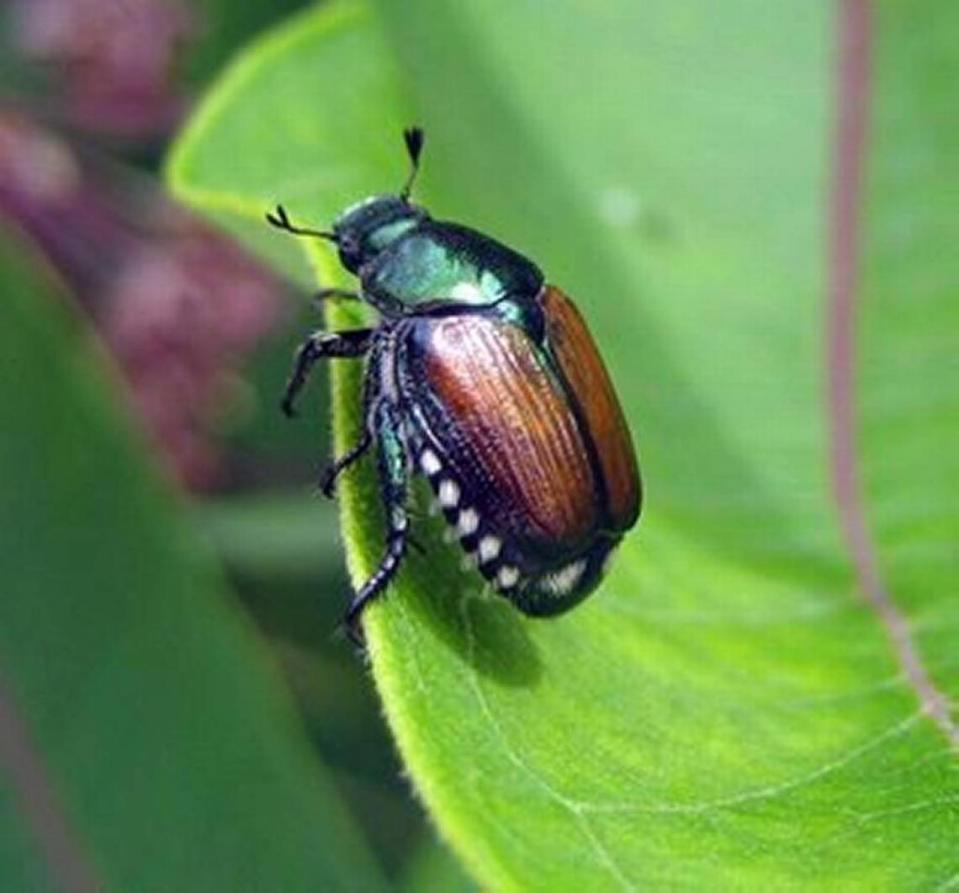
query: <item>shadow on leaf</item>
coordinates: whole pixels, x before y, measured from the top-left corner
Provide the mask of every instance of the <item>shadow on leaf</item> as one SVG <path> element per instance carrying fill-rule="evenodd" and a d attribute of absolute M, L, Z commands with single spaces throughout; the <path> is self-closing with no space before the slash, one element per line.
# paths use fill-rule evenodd
<path fill-rule="evenodd" d="M 410 586 L 402 593 L 407 598 L 415 591 L 412 608 L 446 647 L 480 674 L 508 687 L 534 687 L 542 676 L 542 664 L 534 643 L 526 631 L 520 614 L 502 597 L 486 593 L 477 573 L 460 571 L 458 567 L 459 556 L 456 547 L 444 544 L 437 539 L 430 542 L 428 555 L 408 562 Z"/>

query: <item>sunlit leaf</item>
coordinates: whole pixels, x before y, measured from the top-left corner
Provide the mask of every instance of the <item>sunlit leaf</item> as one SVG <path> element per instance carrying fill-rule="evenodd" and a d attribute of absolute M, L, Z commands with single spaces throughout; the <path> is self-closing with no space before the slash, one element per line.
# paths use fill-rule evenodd
<path fill-rule="evenodd" d="M 416 119 L 430 134 L 420 197 L 435 213 L 485 229 L 532 255 L 582 306 L 610 365 L 640 449 L 648 495 L 646 511 L 601 590 L 572 614 L 549 622 L 524 620 L 503 600 L 489 599 L 429 527 L 426 556 L 412 556 L 400 580 L 367 617 L 373 668 L 387 716 L 417 788 L 446 836 L 484 886 L 497 890 L 671 887 L 931 887 L 956 883 L 959 791 L 953 748 L 959 738 L 946 702 L 954 694 L 959 524 L 959 375 L 955 181 L 958 133 L 950 93 L 958 67 L 949 49 L 959 13 L 946 2 L 845 4 L 743 0 L 716 6 L 691 0 L 536 4 L 427 1 L 410 5 L 332 6 L 292 23 L 242 58 L 202 107 L 170 164 L 176 190 L 269 253 L 281 236 L 251 226 L 276 200 L 321 226 L 356 197 L 397 188 L 402 178 L 399 127 Z M 383 540 L 370 468 L 343 487 L 343 525 L 356 581 L 375 566 Z M 339 447 L 356 437 L 359 369 L 341 365 L 333 383 Z M 309 250 L 326 284 L 340 275 L 321 245 Z M 858 245 L 861 279 L 842 280 Z M 865 145 L 856 145 L 855 123 L 868 119 Z M 837 118 L 849 155 L 839 167 Z M 342 326 L 354 319 L 337 310 L 329 322 Z"/>

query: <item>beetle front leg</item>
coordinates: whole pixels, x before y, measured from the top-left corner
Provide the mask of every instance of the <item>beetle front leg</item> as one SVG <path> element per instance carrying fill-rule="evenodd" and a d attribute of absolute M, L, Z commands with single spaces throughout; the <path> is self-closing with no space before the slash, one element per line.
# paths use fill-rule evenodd
<path fill-rule="evenodd" d="M 316 332 L 301 345 L 297 352 L 292 373 L 286 386 L 281 404 L 281 408 L 286 415 L 291 417 L 295 415 L 294 402 L 297 395 L 304 385 L 314 364 L 320 359 L 331 358 L 354 358 L 363 356 L 368 350 L 372 341 L 373 329 L 368 328 L 339 332 Z"/>
<path fill-rule="evenodd" d="M 363 611 L 385 588 L 396 574 L 407 550 L 409 520 L 406 505 L 408 485 L 407 456 L 405 444 L 399 432 L 400 426 L 394 410 L 382 403 L 376 410 L 375 418 L 380 486 L 387 523 L 386 549 L 377 568 L 356 594 L 349 606 L 344 621 L 347 630 L 354 642 L 362 642 L 359 625 Z"/>

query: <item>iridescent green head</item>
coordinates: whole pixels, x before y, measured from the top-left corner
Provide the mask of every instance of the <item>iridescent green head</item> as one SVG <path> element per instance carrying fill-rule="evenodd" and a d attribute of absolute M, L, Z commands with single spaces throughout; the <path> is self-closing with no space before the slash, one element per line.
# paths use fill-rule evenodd
<path fill-rule="evenodd" d="M 389 194 L 370 197 L 346 209 L 334 222 L 333 233 L 342 264 L 355 275 L 363 265 L 374 258 L 386 247 L 421 221 L 430 217 L 425 210 L 409 201 L 412 186 L 419 168 L 419 161 L 424 141 L 423 131 L 418 126 L 404 130 L 404 138 L 411 165 L 410 172 L 406 182 L 398 195 Z"/>
<path fill-rule="evenodd" d="M 345 210 L 334 223 L 333 231 L 341 262 L 346 269 L 357 275 L 363 265 L 377 256 L 383 249 L 423 220 L 428 219 L 429 215 L 424 209 L 411 203 L 407 197 L 387 194 L 371 197 Z"/>

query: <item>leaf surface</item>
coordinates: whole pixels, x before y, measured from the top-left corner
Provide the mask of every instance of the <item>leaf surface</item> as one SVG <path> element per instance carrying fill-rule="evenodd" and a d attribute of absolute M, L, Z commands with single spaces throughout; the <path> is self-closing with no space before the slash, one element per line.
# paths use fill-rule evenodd
<path fill-rule="evenodd" d="M 277 199 L 315 225 L 326 225 L 345 204 L 403 181 L 398 128 L 416 119 L 430 134 L 419 197 L 438 215 L 487 230 L 533 257 L 582 306 L 608 361 L 639 447 L 647 490 L 647 509 L 601 590 L 573 613 L 550 622 L 524 620 L 503 600 L 489 599 L 430 525 L 425 556 L 413 555 L 389 596 L 369 612 L 367 628 L 376 680 L 401 751 L 437 825 L 489 889 L 622 889 L 650 887 L 928 887 L 958 882 L 959 793 L 949 701 L 954 696 L 959 469 L 959 305 L 955 300 L 955 131 L 947 92 L 957 70 L 945 36 L 959 24 L 955 6 L 929 0 L 907 10 L 892 4 L 733 1 L 716 11 L 700 2 L 508 3 L 426 1 L 415 5 L 335 6 L 299 20 L 246 55 L 216 88 L 175 155 L 170 170 L 178 191 L 268 252 L 277 236 L 248 228 Z M 342 487 L 343 522 L 354 580 L 374 568 L 383 540 L 370 468 Z M 333 407 L 341 450 L 357 436 L 359 369 L 336 366 Z M 322 247 L 309 247 L 324 284 L 342 280 Z M 340 327 L 359 319 L 337 309 L 329 321 Z"/>

